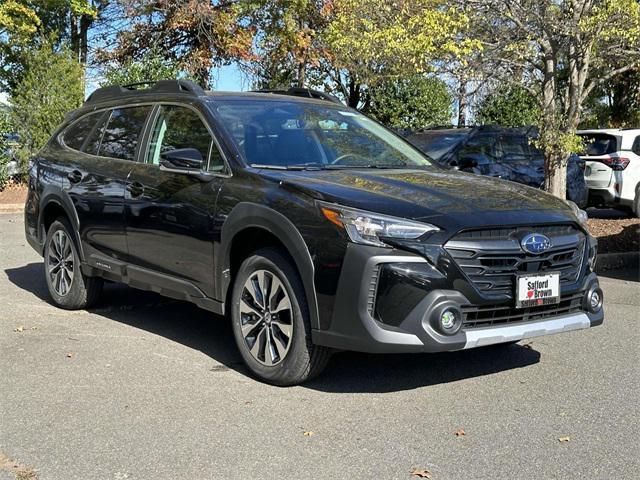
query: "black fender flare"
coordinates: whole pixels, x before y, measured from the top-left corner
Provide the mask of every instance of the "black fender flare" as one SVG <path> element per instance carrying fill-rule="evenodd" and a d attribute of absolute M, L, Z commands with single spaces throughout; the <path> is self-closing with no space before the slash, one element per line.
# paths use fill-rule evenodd
<path fill-rule="evenodd" d="M 70 222 L 73 229 L 72 233 L 75 239 L 81 261 L 84 261 L 84 253 L 82 244 L 79 233 L 79 218 L 72 201 L 68 194 L 60 187 L 56 185 L 47 185 L 42 194 L 40 201 L 38 217 L 38 232 L 42 237 L 41 242 L 43 246 L 46 239 L 46 233 L 44 229 L 44 215 L 47 208 L 52 204 L 54 204 L 63 210 Z"/>
<path fill-rule="evenodd" d="M 231 260 L 231 250 L 235 236 L 242 231 L 248 228 L 261 228 L 276 236 L 285 247 L 292 258 L 300 274 L 309 308 L 311 326 L 316 330 L 320 326 L 317 299 L 314 281 L 315 268 L 307 245 L 299 231 L 287 217 L 269 207 L 249 202 L 240 202 L 231 210 L 222 227 L 220 247 L 215 264 L 215 282 L 220 290 L 216 289 L 220 299 L 224 301 L 227 297 L 231 282 L 230 272 Z"/>

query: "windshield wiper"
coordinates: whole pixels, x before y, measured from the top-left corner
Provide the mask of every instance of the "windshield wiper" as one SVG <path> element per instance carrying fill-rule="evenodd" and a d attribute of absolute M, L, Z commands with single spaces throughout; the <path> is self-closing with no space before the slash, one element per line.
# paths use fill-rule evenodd
<path fill-rule="evenodd" d="M 324 166 L 320 164 L 309 164 L 287 165 L 277 165 L 255 164 L 250 164 L 251 167 L 256 168 L 262 169 L 285 170 L 321 170 Z"/>

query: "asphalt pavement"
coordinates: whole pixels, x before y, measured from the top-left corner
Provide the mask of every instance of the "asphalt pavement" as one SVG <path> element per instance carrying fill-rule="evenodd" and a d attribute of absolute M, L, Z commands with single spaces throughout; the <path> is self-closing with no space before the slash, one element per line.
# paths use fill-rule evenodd
<path fill-rule="evenodd" d="M 234 346 L 232 333 L 226 321 L 189 304 L 113 284 L 107 286 L 99 305 L 89 311 L 69 312 L 52 307 L 47 297 L 42 261 L 24 240 L 22 215 L 2 214 L 0 222 L 0 478 L 52 480 L 197 479 L 410 479 L 412 468 L 430 472 L 432 479 L 579 479 L 636 479 L 640 474 L 640 354 L 640 287 L 638 270 L 612 271 L 600 279 L 605 293 L 605 325 L 596 328 L 526 341 L 514 346 L 435 355 L 373 355 L 342 353 L 335 355 L 322 377 L 302 386 L 280 389 L 250 379 Z"/>

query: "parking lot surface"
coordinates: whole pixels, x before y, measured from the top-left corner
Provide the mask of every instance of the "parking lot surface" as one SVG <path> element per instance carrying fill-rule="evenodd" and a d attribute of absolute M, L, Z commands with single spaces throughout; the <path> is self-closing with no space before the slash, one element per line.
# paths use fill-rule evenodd
<path fill-rule="evenodd" d="M 435 355 L 394 355 L 336 354 L 321 378 L 299 387 L 279 388 L 259 383 L 248 376 L 235 349 L 231 330 L 224 320 L 189 304 L 114 284 L 107 285 L 100 304 L 90 311 L 67 312 L 49 305 L 40 258 L 25 242 L 21 215 L 2 214 L 0 220 L 0 478 L 65 479 L 119 479 L 409 479 L 413 468 L 428 470 L 434 479 L 589 478 L 636 479 L 640 470 L 640 353 L 640 287 L 637 270 L 619 271 L 600 277 L 605 294 L 606 321 L 602 327 L 526 341 L 514 346 Z"/>

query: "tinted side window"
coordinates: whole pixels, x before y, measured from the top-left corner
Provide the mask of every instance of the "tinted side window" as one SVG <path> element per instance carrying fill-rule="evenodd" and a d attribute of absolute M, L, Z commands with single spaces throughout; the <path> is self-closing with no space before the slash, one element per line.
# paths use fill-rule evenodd
<path fill-rule="evenodd" d="M 67 128 L 63 136 L 64 144 L 70 148 L 81 151 L 85 141 L 90 134 L 95 124 L 103 112 L 99 112 L 85 116 Z"/>
<path fill-rule="evenodd" d="M 636 155 L 640 155 L 640 136 L 637 136 L 635 139 L 634 144 L 633 142 L 632 150 Z"/>
<path fill-rule="evenodd" d="M 172 150 L 187 148 L 193 148 L 199 151 L 204 161 L 203 169 L 210 171 L 222 171 L 224 163 L 221 155 L 217 148 L 209 131 L 197 113 L 189 108 L 172 105 L 162 106 L 154 127 L 145 161 L 149 163 L 158 165 L 162 154 Z"/>
<path fill-rule="evenodd" d="M 152 107 L 149 106 L 121 108 L 112 110 L 107 126 L 104 133 L 99 151 L 99 155 L 113 158 L 128 160 L 134 160 L 139 138 L 147 116 Z"/>
<path fill-rule="evenodd" d="M 584 142 L 585 146 L 584 152 L 582 152 L 582 155 L 591 156 L 600 156 L 610 154 L 616 152 L 618 149 L 618 137 L 612 135 L 595 133 L 593 134 L 580 134 Z"/>
<path fill-rule="evenodd" d="M 101 143 L 105 128 L 110 115 L 110 111 L 104 111 L 100 113 L 100 117 L 88 137 L 83 150 L 86 153 L 94 155 L 98 155 L 99 148 Z"/>
<path fill-rule="evenodd" d="M 477 135 L 469 140 L 458 152 L 458 157 L 459 161 L 462 159 L 474 159 L 479 165 L 493 163 L 495 160 L 494 146 L 496 143 L 497 138 L 489 135 Z"/>

